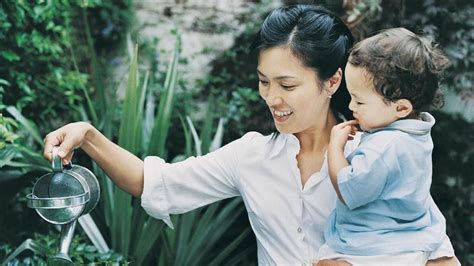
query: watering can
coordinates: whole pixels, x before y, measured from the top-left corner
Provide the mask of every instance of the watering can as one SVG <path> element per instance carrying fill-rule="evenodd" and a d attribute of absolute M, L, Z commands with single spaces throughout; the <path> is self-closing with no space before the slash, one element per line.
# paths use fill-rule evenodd
<path fill-rule="evenodd" d="M 97 179 L 91 171 L 84 167 L 77 165 L 68 164 L 63 166 L 61 159 L 58 155 L 59 147 L 54 147 L 52 151 L 52 172 L 51 172 L 40 177 L 33 187 L 32 193 L 27 195 L 27 206 L 35 209 L 40 216 L 45 220 L 53 224 L 61 225 L 61 234 L 59 244 L 59 252 L 51 258 L 48 259 L 48 265 L 73 265 L 72 261 L 68 255 L 69 248 L 74 232 L 77 220 L 81 216 L 86 214 L 93 210 L 100 198 L 100 187 Z"/>

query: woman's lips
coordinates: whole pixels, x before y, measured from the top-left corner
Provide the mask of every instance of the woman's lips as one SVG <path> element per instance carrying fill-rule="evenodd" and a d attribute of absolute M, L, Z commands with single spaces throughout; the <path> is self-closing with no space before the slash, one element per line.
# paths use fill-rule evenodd
<path fill-rule="evenodd" d="M 289 118 L 293 113 L 293 111 L 282 111 L 272 110 L 272 115 L 276 121 L 280 123 L 284 122 L 289 119 Z"/>

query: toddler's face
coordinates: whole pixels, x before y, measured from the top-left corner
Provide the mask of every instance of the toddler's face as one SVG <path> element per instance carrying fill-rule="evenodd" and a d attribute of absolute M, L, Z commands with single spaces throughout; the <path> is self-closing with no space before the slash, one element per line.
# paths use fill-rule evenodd
<path fill-rule="evenodd" d="M 360 67 L 356 67 L 348 63 L 345 70 L 345 77 L 348 90 L 351 96 L 351 101 L 348 108 L 353 112 L 354 117 L 358 122 L 362 130 L 365 130 L 384 127 L 397 120 L 396 111 L 396 105 L 391 102 L 385 102 L 382 96 L 376 92 L 370 78 L 370 74 Z"/>

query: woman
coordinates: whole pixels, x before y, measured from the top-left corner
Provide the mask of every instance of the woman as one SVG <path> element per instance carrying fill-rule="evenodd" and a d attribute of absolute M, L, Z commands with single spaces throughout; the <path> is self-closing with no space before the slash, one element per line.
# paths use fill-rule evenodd
<path fill-rule="evenodd" d="M 100 165 L 119 187 L 131 194 L 142 198 L 142 205 L 148 214 L 165 222 L 172 227 L 169 213 L 182 213 L 225 198 L 241 196 L 246 207 L 252 227 L 257 239 L 259 264 L 280 264 L 311 263 L 317 256 L 316 252 L 323 242 L 323 229 L 336 202 L 336 195 L 328 177 L 326 153 L 331 128 L 338 123 L 340 113 L 347 109 L 335 109 L 348 103 L 334 100 L 348 98 L 342 74 L 353 39 L 351 33 L 340 19 L 320 7 L 298 5 L 274 10 L 265 20 L 254 44 L 258 57 L 259 92 L 271 111 L 278 133 L 267 137 L 253 131 L 212 153 L 173 164 L 168 164 L 158 157 L 148 157 L 143 161 L 111 142 L 89 124 L 81 122 L 67 125 L 49 134 L 45 140 L 45 157 L 50 160 L 52 147 L 60 145 L 60 156 L 66 164 L 72 157 L 73 148 L 81 148 Z M 352 149 L 351 144 L 347 144 L 347 152 Z"/>

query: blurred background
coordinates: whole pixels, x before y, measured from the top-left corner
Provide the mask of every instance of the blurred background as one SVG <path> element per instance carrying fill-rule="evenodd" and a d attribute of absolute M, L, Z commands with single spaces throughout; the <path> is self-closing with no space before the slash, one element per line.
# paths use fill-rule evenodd
<path fill-rule="evenodd" d="M 462 265 L 474 265 L 474 187 L 473 183 L 474 159 L 474 2 L 470 0 L 331 0 L 311 1 L 219 0 L 35 0 L 30 1 L 2 0 L 0 6 L 0 260 L 11 265 L 45 265 L 45 257 L 56 252 L 58 229 L 42 220 L 33 210 L 26 207 L 25 197 L 37 178 L 50 171 L 50 164 L 42 158 L 42 140 L 47 133 L 69 122 L 82 120 L 90 122 L 111 139 L 142 158 L 148 154 L 158 155 L 169 161 L 178 161 L 192 155 L 204 154 L 243 135 L 246 131 L 273 132 L 272 121 L 258 94 L 254 58 L 249 57 L 248 49 L 254 35 L 270 10 L 278 6 L 297 3 L 321 4 L 341 16 L 350 27 L 357 41 L 384 28 L 402 26 L 435 39 L 453 62 L 445 74 L 443 82 L 446 104 L 442 109 L 434 112 L 437 122 L 432 133 L 434 141 L 432 196 L 447 219 L 447 230 Z M 256 245 L 244 208 L 239 199 L 228 200 L 182 215 L 172 217 L 176 230 L 167 229 L 162 222 L 147 217 L 139 206 L 139 200 L 130 197 L 114 186 L 100 169 L 79 149 L 72 162 L 88 167 L 98 176 L 103 193 L 100 203 L 91 215 L 98 230 L 93 232 L 78 226 L 70 251 L 73 260 L 79 264 L 134 265 L 256 265 Z M 106 245 L 99 246 L 90 240 L 98 238 L 105 239 Z"/>

